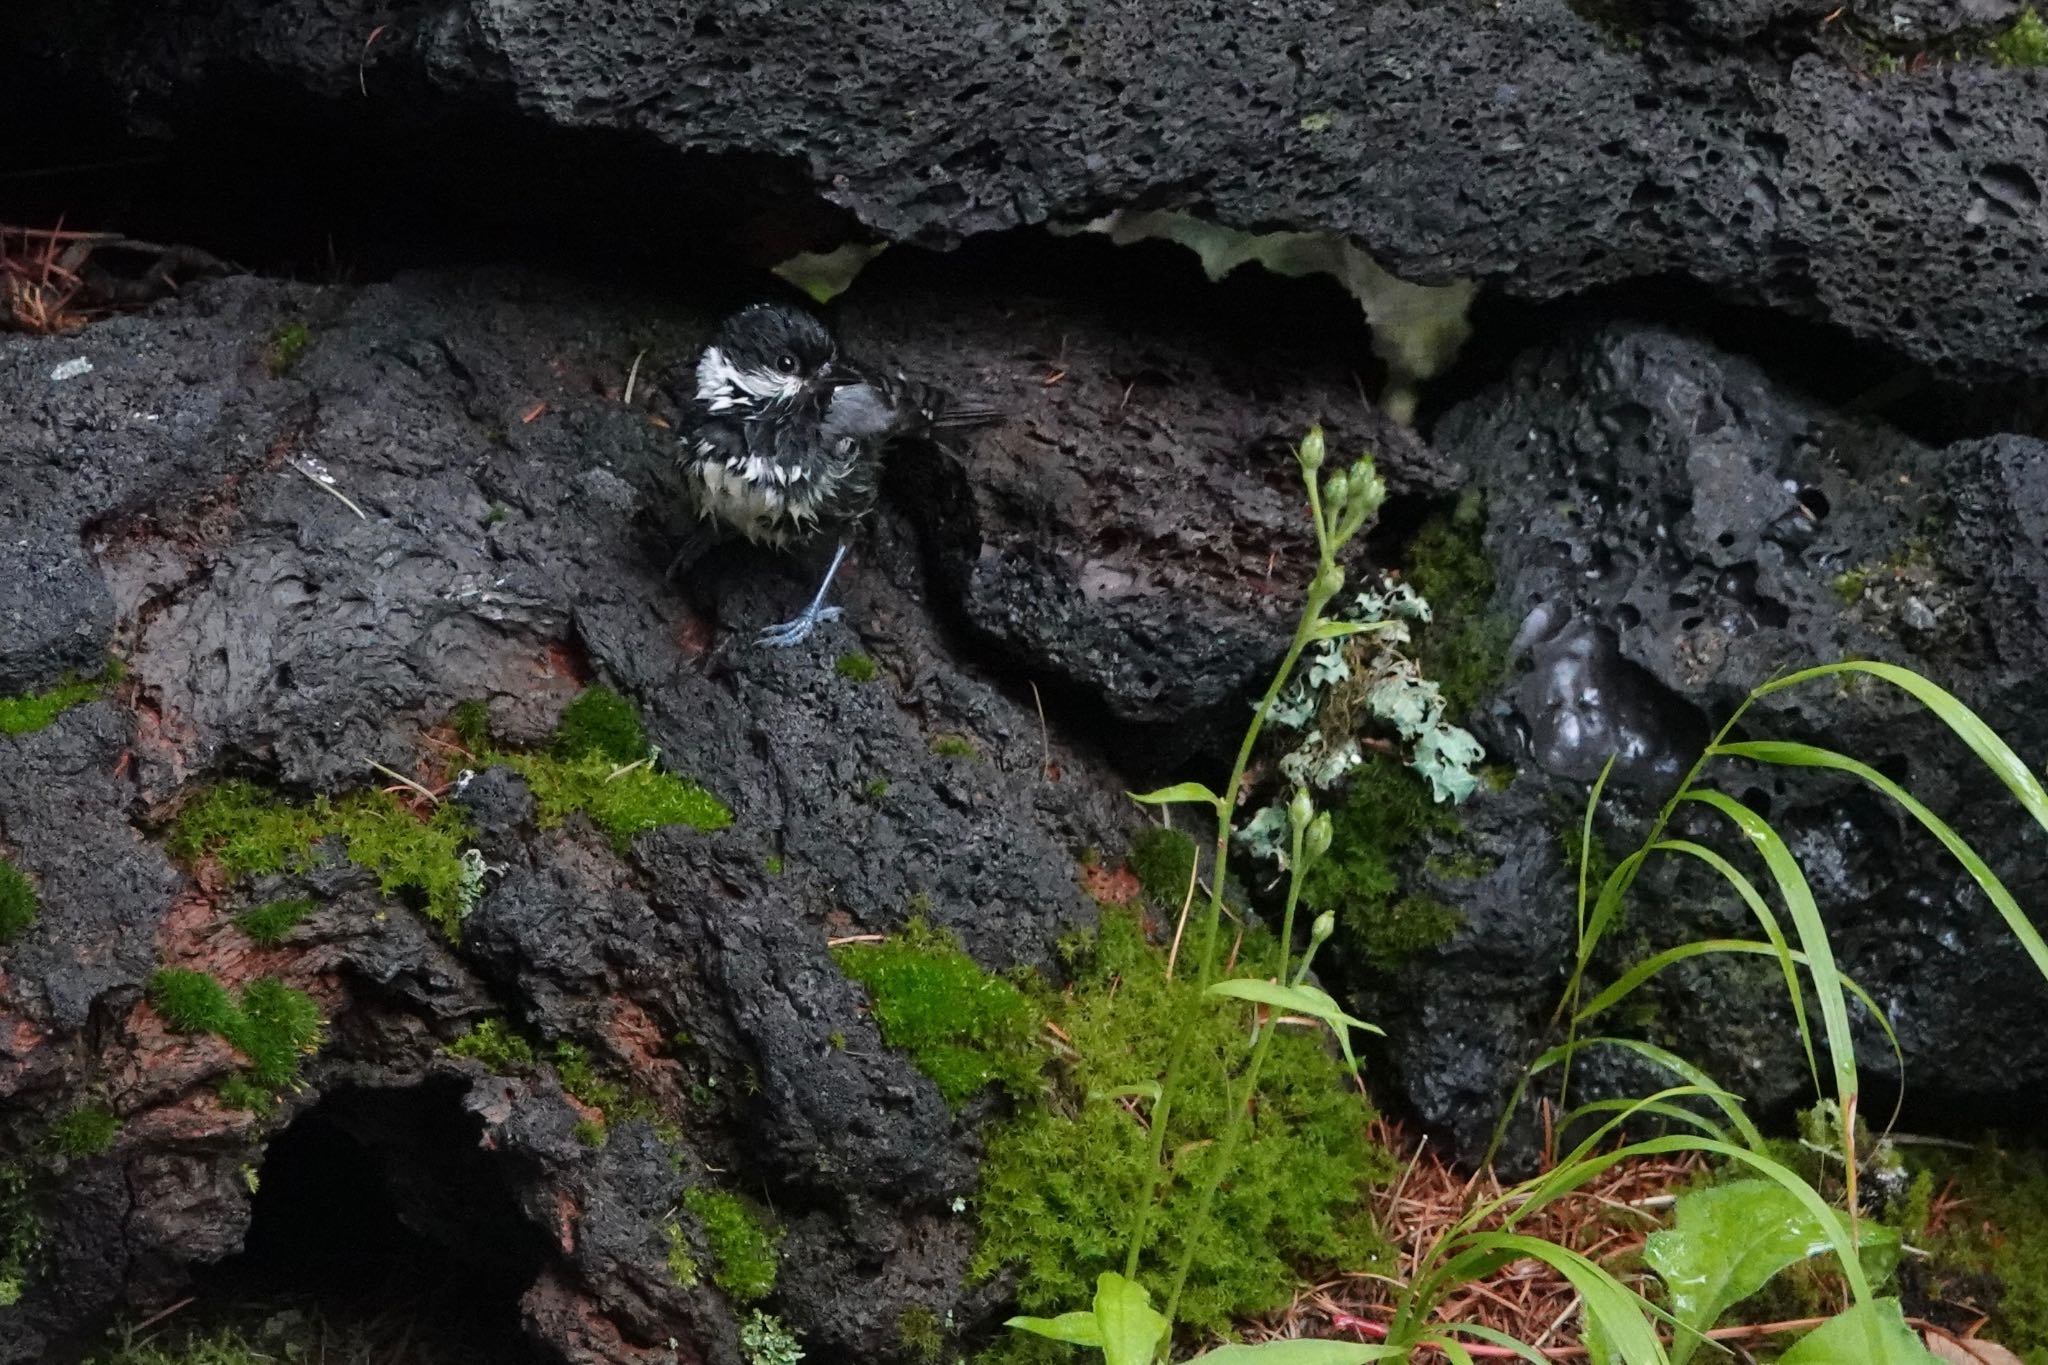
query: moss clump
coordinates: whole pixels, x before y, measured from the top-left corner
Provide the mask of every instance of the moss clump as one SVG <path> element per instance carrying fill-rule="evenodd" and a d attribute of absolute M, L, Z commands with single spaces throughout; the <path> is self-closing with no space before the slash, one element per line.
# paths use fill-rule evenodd
<path fill-rule="evenodd" d="M 931 752 L 937 756 L 971 759 L 978 759 L 980 754 L 977 746 L 965 736 L 957 734 L 943 734 L 933 738 L 930 744 Z"/>
<path fill-rule="evenodd" d="M 293 803 L 240 779 L 212 787 L 182 810 L 165 845 L 174 856 L 190 861 L 211 855 L 230 875 L 245 876 L 307 871 L 316 863 L 315 845 L 323 839 L 338 838 L 347 858 L 376 874 L 383 894 L 411 893 L 424 914 L 454 939 L 479 889 L 477 872 L 462 854 L 473 833 L 458 807 L 442 803 L 424 820 L 387 792 L 366 792 L 336 800 L 323 796 L 306 803 Z"/>
<path fill-rule="evenodd" d="M 226 1108 L 262 1114 L 272 1111 L 278 1102 L 276 1093 L 252 1080 L 247 1074 L 239 1072 L 222 1080 L 216 1087 L 216 1095 Z"/>
<path fill-rule="evenodd" d="M 771 1231 L 737 1196 L 694 1185 L 684 1193 L 684 1204 L 702 1227 L 707 1244 L 716 1263 L 713 1273 L 714 1282 L 740 1303 L 762 1300 L 773 1290 L 777 1277 L 779 1232 Z"/>
<path fill-rule="evenodd" d="M 2000 64 L 2011 67 L 2033 67 L 2048 66 L 2048 25 L 2035 7 L 2029 5 L 2021 13 L 2010 28 L 1991 43 L 1993 55 Z"/>
<path fill-rule="evenodd" d="M 551 741 L 551 749 L 559 758 L 580 759 L 599 754 L 616 765 L 634 763 L 647 756 L 648 744 L 643 726 L 634 708 L 612 690 L 598 685 L 585 689 L 565 709 Z"/>
<path fill-rule="evenodd" d="M 842 971 L 869 990 L 876 1022 L 887 1045 L 907 1052 L 914 1065 L 934 1081 L 948 1104 L 956 1108 L 990 1083 L 999 1083 L 1016 1096 L 1034 1093 L 1043 1056 L 1036 1042 L 1042 1018 L 1030 999 L 1012 983 L 988 973 L 962 951 L 952 936 L 915 918 L 903 931 L 884 943 L 845 944 L 833 951 Z"/>
<path fill-rule="evenodd" d="M 165 1345 L 154 1337 L 126 1342 L 114 1350 L 90 1357 L 86 1365 L 277 1365 L 280 1360 L 301 1358 L 296 1351 L 280 1356 L 260 1349 L 239 1333 L 230 1329 L 220 1329 L 186 1337 L 174 1345 Z M 367 1358 L 367 1353 L 363 1356 L 337 1351 L 332 1358 Z M 311 1342 L 296 1347 L 310 1355 Z M 319 1344 L 324 1348 L 329 1346 L 324 1336 Z"/>
<path fill-rule="evenodd" d="M 935 1365 L 944 1355 L 946 1342 L 943 1325 L 935 1312 L 924 1305 L 914 1305 L 902 1311 L 897 1320 L 899 1343 L 910 1358 L 926 1365 Z"/>
<path fill-rule="evenodd" d="M 1468 715 L 1497 686 L 1507 671 L 1514 624 L 1507 616 L 1491 608 L 1496 579 L 1483 547 L 1484 511 L 1475 497 L 1462 501 L 1453 512 L 1427 521 L 1408 545 L 1406 578 L 1431 605 L 1432 617 L 1416 634 L 1417 660 L 1424 675 L 1440 684 L 1448 718 L 1455 720 Z"/>
<path fill-rule="evenodd" d="M 835 673 L 840 677 L 856 683 L 868 683 L 879 677 L 879 666 L 868 655 L 857 653 L 847 653 L 839 656 L 835 663 Z"/>
<path fill-rule="evenodd" d="M 25 875 L 5 858 L 0 858 L 0 945 L 7 944 L 31 927 L 38 919 L 39 903 L 35 888 Z"/>
<path fill-rule="evenodd" d="M 111 661 L 99 678 L 86 680 L 68 674 L 54 687 L 45 692 L 10 698 L 0 698 L 0 735 L 18 736 L 46 729 L 63 711 L 99 698 L 109 684 L 120 679 L 124 672 L 117 662 Z"/>
<path fill-rule="evenodd" d="M 247 911 L 236 917 L 236 925 L 256 944 L 267 947 L 279 945 L 289 936 L 291 930 L 316 908 L 316 903 L 308 897 L 274 901 Z"/>
<path fill-rule="evenodd" d="M 2008 1151 L 1988 1145 L 1970 1154 L 1913 1149 L 1911 1163 L 1932 1176 L 1931 1187 L 1940 1188 L 1952 1181 L 1963 1203 L 1939 1220 L 1928 1220 L 1923 1231 L 1910 1240 L 1930 1253 L 1924 1263 L 1940 1275 L 1981 1275 L 1995 1278 L 1999 1286 L 1985 1335 L 2019 1353 L 2030 1365 L 2048 1365 L 2048 1153 Z"/>
<path fill-rule="evenodd" d="M 532 1046 L 502 1019 L 484 1019 L 472 1027 L 469 1032 L 447 1045 L 443 1050 L 450 1055 L 478 1060 L 494 1073 L 508 1075 L 530 1070 L 538 1061 Z"/>
<path fill-rule="evenodd" d="M 1110 909 L 1075 963 L 1075 986 L 1056 1003 L 1055 1018 L 1072 1047 L 1061 1055 L 1054 1096 L 996 1130 L 990 1138 L 977 1205 L 981 1238 L 970 1273 L 983 1278 L 1011 1268 L 1019 1306 L 1027 1313 L 1056 1313 L 1089 1301 L 1099 1272 L 1123 1269 L 1132 1213 L 1150 1181 L 1151 1136 L 1139 1117 L 1113 1096 L 1160 1080 L 1177 1038 L 1191 1045 L 1173 1107 L 1163 1205 L 1153 1217 L 1139 1277 L 1162 1303 L 1172 1270 L 1187 1251 L 1194 1209 L 1230 1109 L 1223 1076 L 1241 1069 L 1251 1049 L 1243 1013 L 1203 999 L 1191 977 L 1166 978 L 1164 952 L 1147 942 L 1138 914 Z M 1287 1028 L 1276 1036 L 1266 1059 L 1255 1118 L 1194 1253 L 1179 1321 L 1194 1332 L 1220 1331 L 1237 1317 L 1285 1303 L 1305 1262 L 1368 1270 L 1386 1254 L 1365 1200 L 1367 1183 L 1392 1175 L 1392 1159 L 1365 1137 L 1371 1112 L 1315 1033 Z M 1279 965 L 1271 936 L 1253 930 L 1242 940 L 1235 975 L 1269 976 Z M 1180 961 L 1196 961 L 1204 950 L 1199 929 L 1191 928 Z"/>
<path fill-rule="evenodd" d="M 49 1132 L 49 1142 L 56 1151 L 68 1157 L 81 1158 L 99 1156 L 111 1149 L 122 1125 L 112 1110 L 103 1105 L 88 1104 L 73 1108 L 57 1119 Z"/>
<path fill-rule="evenodd" d="M 860 790 L 861 797 L 871 803 L 876 803 L 886 797 L 891 785 L 886 779 L 874 778 L 864 783 Z"/>
<path fill-rule="evenodd" d="M 18 1302 L 28 1280 L 42 1268 L 44 1242 L 47 1230 L 36 1201 L 35 1182 L 30 1170 L 20 1162 L 0 1162 L 0 1308 L 10 1307 Z"/>
<path fill-rule="evenodd" d="M 1303 882 L 1302 898 L 1313 910 L 1334 912 L 1347 945 L 1378 970 L 1393 970 L 1415 953 L 1448 940 L 1463 924 L 1455 909 L 1425 895 L 1405 892 L 1397 866 L 1400 856 L 1429 835 L 1456 837 L 1462 828 L 1449 809 L 1432 801 L 1426 785 L 1412 771 L 1391 762 L 1371 761 L 1353 771 L 1341 804 L 1332 811 L 1332 842 L 1328 854 L 1310 869 Z"/>
<path fill-rule="evenodd" d="M 1128 864 L 1146 894 L 1156 903 L 1177 908 L 1185 901 L 1197 858 L 1197 849 L 1194 839 L 1183 832 L 1162 826 L 1147 826 L 1132 837 Z"/>
<path fill-rule="evenodd" d="M 283 377 L 295 366 L 310 340 L 310 331 L 302 321 L 281 325 L 273 334 L 266 355 L 267 368 L 273 377 Z"/>
<path fill-rule="evenodd" d="M 671 1280 L 677 1287 L 686 1289 L 696 1287 L 700 1281 L 700 1268 L 696 1259 L 689 1249 L 682 1229 L 678 1223 L 672 1221 L 664 1225 L 664 1232 L 667 1242 L 665 1260 Z"/>
<path fill-rule="evenodd" d="M 602 1076 L 584 1049 L 572 1043 L 562 1042 L 555 1045 L 550 1059 L 563 1090 L 582 1104 L 612 1116 L 622 1117 L 630 1102 L 626 1088 Z"/>
<path fill-rule="evenodd" d="M 238 1005 L 220 982 L 206 973 L 180 969 L 162 969 L 153 976 L 147 992 L 151 1004 L 175 1033 L 209 1032 L 222 1037 L 249 1059 L 248 1075 L 255 1083 L 275 1089 L 295 1081 L 301 1057 L 317 1051 L 326 1024 L 315 1001 L 303 993 L 273 978 L 259 978 L 245 987 Z"/>

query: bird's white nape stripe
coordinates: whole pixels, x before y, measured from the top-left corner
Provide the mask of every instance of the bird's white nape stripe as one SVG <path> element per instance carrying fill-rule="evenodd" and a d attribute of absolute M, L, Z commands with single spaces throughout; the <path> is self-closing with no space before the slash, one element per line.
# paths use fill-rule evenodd
<path fill-rule="evenodd" d="M 739 405 L 743 398 L 759 401 L 791 400 L 801 390 L 803 381 L 800 376 L 753 369 L 743 369 L 733 364 L 719 346 L 709 346 L 702 354 L 696 368 L 697 398 L 715 412 L 728 411 Z"/>

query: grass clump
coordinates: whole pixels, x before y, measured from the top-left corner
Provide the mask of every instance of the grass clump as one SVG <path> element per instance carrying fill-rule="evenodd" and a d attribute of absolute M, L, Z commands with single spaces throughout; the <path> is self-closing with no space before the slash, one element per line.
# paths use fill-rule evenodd
<path fill-rule="evenodd" d="M 103 1105 L 89 1104 L 73 1108 L 58 1118 L 50 1130 L 49 1142 L 56 1151 L 68 1157 L 83 1158 L 99 1156 L 111 1149 L 122 1125 L 111 1109 Z"/>
<path fill-rule="evenodd" d="M 528 1041 L 513 1030 L 506 1021 L 499 1019 L 484 1019 L 472 1027 L 467 1033 L 447 1045 L 444 1050 L 448 1055 L 478 1060 L 494 1073 L 508 1075 L 531 1069 L 537 1060 L 534 1050 Z"/>
<path fill-rule="evenodd" d="M 98 678 L 82 680 L 68 673 L 55 687 L 40 693 L 0 699 L 0 735 L 19 736 L 46 729 L 64 711 L 98 698 L 109 684 L 118 680 L 124 673 L 119 664 L 110 660 L 104 672 Z"/>
<path fill-rule="evenodd" d="M 1198 852 L 1194 839 L 1184 832 L 1163 826 L 1145 826 L 1131 838 L 1128 866 L 1147 896 L 1160 905 L 1177 909 L 1186 899 Z"/>
<path fill-rule="evenodd" d="M 1450 810 L 1432 801 L 1427 786 L 1412 772 L 1391 762 L 1371 761 L 1353 771 L 1341 804 L 1332 813 L 1332 842 L 1327 855 L 1310 868 L 1303 881 L 1302 899 L 1311 909 L 1333 911 L 1346 944 L 1378 970 L 1394 970 L 1415 953 L 1444 942 L 1464 924 L 1454 908 L 1425 895 L 1406 893 L 1398 868 L 1400 856 L 1428 835 L 1456 836 L 1462 828 Z"/>
<path fill-rule="evenodd" d="M 1258 1104 L 1229 1179 L 1217 1193 L 1211 1232 L 1189 1243 L 1196 1205 L 1230 1114 L 1224 1074 L 1243 1065 L 1253 1046 L 1242 1018 L 1204 1001 L 1190 972 L 1167 979 L 1164 952 L 1149 943 L 1136 912 L 1106 909 L 1094 941 L 1079 948 L 1073 989 L 1060 999 L 1053 1016 L 1073 1045 L 1054 1076 L 1056 1093 L 992 1133 L 977 1202 L 980 1240 L 970 1273 L 983 1278 L 1011 1269 L 1021 1311 L 1047 1314 L 1090 1299 L 1101 1271 L 1121 1271 L 1130 1237 L 1127 1213 L 1149 1190 L 1152 1136 L 1116 1095 L 1157 1082 L 1178 1039 L 1188 1047 L 1172 1111 L 1159 1215 L 1149 1222 L 1138 1278 L 1158 1295 L 1185 1254 L 1194 1258 L 1177 1321 L 1205 1333 L 1287 1302 L 1298 1261 L 1368 1270 L 1386 1253 L 1364 1198 L 1368 1183 L 1391 1175 L 1392 1159 L 1364 1135 L 1372 1113 L 1314 1032 L 1285 1028 L 1272 1042 L 1261 1076 Z M 1262 931 L 1252 931 L 1240 948 L 1237 974 L 1259 977 L 1277 968 L 1278 945 Z M 1180 963 L 1202 959 L 1201 930 L 1191 924 Z"/>
<path fill-rule="evenodd" d="M 1992 42 L 1992 52 L 1999 64 L 2011 67 L 2035 67 L 2048 66 L 2048 24 L 2035 7 L 2030 5 L 2023 10 L 2010 28 Z"/>
<path fill-rule="evenodd" d="M 949 1105 L 956 1108 L 990 1083 L 999 1083 L 1018 1096 L 1034 1093 L 1042 1056 L 1036 1041 L 1041 1022 L 1039 1011 L 1017 986 L 982 969 L 949 934 L 917 918 L 887 942 L 845 944 L 833 951 L 843 972 L 868 990 L 883 1041 L 908 1053 L 914 1065 L 934 1081 Z"/>
<path fill-rule="evenodd" d="M 739 1303 L 755 1302 L 771 1294 L 777 1278 L 779 1233 L 770 1230 L 737 1196 L 696 1185 L 685 1191 L 684 1204 L 700 1224 L 715 1262 L 713 1281 Z"/>
<path fill-rule="evenodd" d="M 867 683 L 876 679 L 881 671 L 872 657 L 859 653 L 847 653 L 839 656 L 835 663 L 835 672 L 839 677 L 855 683 Z"/>
<path fill-rule="evenodd" d="M 291 930 L 317 907 L 311 898 L 293 898 L 271 902 L 244 912 L 236 918 L 236 924 L 250 940 L 260 946 L 272 947 L 284 942 Z"/>
<path fill-rule="evenodd" d="M 978 747 L 964 735 L 949 733 L 934 737 L 930 744 L 931 752 L 937 756 L 970 759 L 977 759 L 981 756 Z"/>
<path fill-rule="evenodd" d="M 244 988 L 239 1005 L 218 980 L 203 972 L 180 969 L 161 969 L 152 977 L 147 993 L 152 1006 L 175 1033 L 215 1033 L 249 1058 L 247 1077 L 255 1084 L 277 1090 L 296 1079 L 301 1058 L 318 1050 L 326 1025 L 316 1002 L 308 995 L 272 978 L 259 978 Z"/>
<path fill-rule="evenodd" d="M 33 926 L 39 915 L 39 901 L 34 887 L 25 874 L 4 857 L 0 857 L 0 945 L 5 945 Z"/>

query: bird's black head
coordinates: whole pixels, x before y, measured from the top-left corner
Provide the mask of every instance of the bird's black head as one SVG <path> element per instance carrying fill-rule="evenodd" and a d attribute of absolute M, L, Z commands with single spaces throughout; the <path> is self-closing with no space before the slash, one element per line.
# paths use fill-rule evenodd
<path fill-rule="evenodd" d="M 821 321 L 802 309 L 778 303 L 753 304 L 724 320 L 697 365 L 697 397 L 715 411 L 750 408 L 789 401 L 829 384 L 838 346 Z"/>

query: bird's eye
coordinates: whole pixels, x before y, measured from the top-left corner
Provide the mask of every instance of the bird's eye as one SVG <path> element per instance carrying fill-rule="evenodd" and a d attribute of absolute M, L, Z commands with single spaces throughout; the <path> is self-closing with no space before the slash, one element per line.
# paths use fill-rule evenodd
<path fill-rule="evenodd" d="M 778 357 L 776 363 L 778 370 L 785 374 L 794 374 L 798 367 L 798 361 L 793 355 L 786 353 Z"/>

